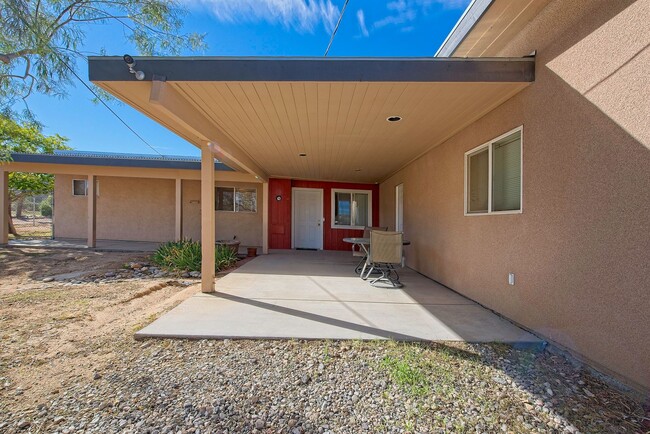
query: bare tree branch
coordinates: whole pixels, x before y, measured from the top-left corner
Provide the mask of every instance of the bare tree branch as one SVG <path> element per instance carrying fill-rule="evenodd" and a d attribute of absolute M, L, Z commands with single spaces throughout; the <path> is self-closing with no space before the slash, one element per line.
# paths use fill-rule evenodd
<path fill-rule="evenodd" d="M 18 58 L 26 58 L 27 55 L 31 54 L 35 54 L 37 53 L 33 50 L 25 49 L 14 52 L 3 54 L 4 53 L 0 53 L 0 61 L 1 61 L 6 64 L 9 64 L 14 60 Z"/>

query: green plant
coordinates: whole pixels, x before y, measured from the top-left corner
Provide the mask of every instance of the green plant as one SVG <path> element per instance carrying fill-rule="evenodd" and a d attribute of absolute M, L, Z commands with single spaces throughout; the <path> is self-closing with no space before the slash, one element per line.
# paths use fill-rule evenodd
<path fill-rule="evenodd" d="M 215 266 L 217 271 L 225 270 L 225 269 L 229 268 L 237 262 L 237 252 L 230 247 L 226 246 L 217 245 L 215 249 Z"/>
<path fill-rule="evenodd" d="M 51 197 L 48 197 L 48 198 L 42 201 L 40 205 L 40 211 L 42 216 L 47 217 L 52 217 L 53 210 L 52 208 Z"/>
<path fill-rule="evenodd" d="M 161 244 L 152 257 L 152 262 L 159 266 L 178 271 L 201 271 L 201 243 L 188 239 L 180 241 L 172 241 Z M 221 246 L 215 246 L 215 270 L 218 271 L 231 267 L 237 260 L 236 253 L 229 248 Z"/>
<path fill-rule="evenodd" d="M 417 346 L 405 344 L 407 345 L 399 345 L 381 360 L 381 367 L 387 371 L 389 376 L 393 382 L 403 389 L 417 396 L 426 395 L 430 389 L 430 381 L 427 375 L 427 369 Z"/>
<path fill-rule="evenodd" d="M 387 370 L 392 381 L 393 381 L 399 386 L 415 395 L 423 395 L 429 392 L 429 383 L 424 373 L 416 366 L 409 361 L 391 356 L 386 356 L 382 361 L 382 365 Z"/>
<path fill-rule="evenodd" d="M 16 109 L 18 104 L 26 106 L 27 116 L 34 116 L 26 104 L 30 95 L 37 93 L 59 97 L 64 96 L 76 75 L 77 59 L 85 58 L 88 50 L 103 53 L 104 48 L 93 44 L 93 38 L 86 37 L 97 26 L 111 25 L 117 27 L 113 32 L 123 37 L 124 43 L 142 55 L 153 55 L 178 54 L 187 50 L 197 51 L 205 49 L 204 35 L 195 33 L 183 34 L 183 19 L 187 12 L 184 2 L 165 0 L 41 0 L 37 1 L 11 0 L 1 2 L 0 12 L 0 112 L 19 114 Z"/>

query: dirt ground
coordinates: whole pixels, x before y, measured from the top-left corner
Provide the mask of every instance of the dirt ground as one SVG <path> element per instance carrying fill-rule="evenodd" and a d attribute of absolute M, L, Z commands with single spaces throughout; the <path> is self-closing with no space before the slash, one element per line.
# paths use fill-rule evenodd
<path fill-rule="evenodd" d="M 20 218 L 13 217 L 13 223 L 16 230 L 20 237 L 24 238 L 39 237 L 49 238 L 52 234 L 52 217 L 37 216 L 34 220 L 31 216 L 24 216 Z M 16 237 L 10 234 L 11 239 Z"/>
<path fill-rule="evenodd" d="M 0 398 L 15 409 L 33 407 L 40 397 L 56 394 L 70 382 L 83 377 L 90 378 L 117 357 L 123 349 L 133 345 L 133 332 L 190 296 L 199 290 L 198 280 L 190 286 L 178 286 L 170 285 L 141 297 L 136 297 L 160 283 L 169 282 L 170 278 L 131 279 L 101 284 L 90 282 L 72 285 L 68 279 L 43 283 L 44 278 L 78 273 L 98 273 L 119 270 L 125 263 L 147 259 L 146 255 L 135 253 L 8 248 L 0 250 L 0 373 Z"/>
<path fill-rule="evenodd" d="M 136 274 L 123 266 L 148 261 L 146 254 L 23 248 L 0 248 L 0 433 L 77 432 L 117 433 L 287 432 L 292 434 L 393 432 L 397 433 L 496 432 L 649 432 L 650 418 L 642 403 L 623 394 L 564 357 L 547 352 L 531 352 L 497 344 L 399 344 L 394 342 L 266 341 L 188 341 L 158 340 L 134 341 L 132 333 L 200 290 L 199 280 Z"/>

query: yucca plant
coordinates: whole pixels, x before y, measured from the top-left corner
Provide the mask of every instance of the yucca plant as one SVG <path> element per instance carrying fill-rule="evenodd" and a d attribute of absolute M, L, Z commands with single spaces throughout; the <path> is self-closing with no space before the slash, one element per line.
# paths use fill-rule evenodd
<path fill-rule="evenodd" d="M 190 239 L 186 239 L 181 241 L 172 241 L 161 244 L 152 257 L 152 262 L 157 265 L 169 269 L 177 271 L 201 271 L 201 244 Z M 235 264 L 237 260 L 237 254 L 232 249 L 222 246 L 215 246 L 215 270 L 220 271 L 228 268 Z"/>
<path fill-rule="evenodd" d="M 215 251 L 215 267 L 216 271 L 220 271 L 229 268 L 235 264 L 238 260 L 236 251 L 231 248 L 227 246 L 221 245 L 217 245 Z"/>

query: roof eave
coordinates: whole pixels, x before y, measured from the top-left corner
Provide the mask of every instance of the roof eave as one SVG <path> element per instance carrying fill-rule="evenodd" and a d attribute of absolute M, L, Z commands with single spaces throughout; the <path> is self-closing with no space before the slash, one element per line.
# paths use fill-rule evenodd
<path fill-rule="evenodd" d="M 201 170 L 201 162 L 181 161 L 172 161 L 141 159 L 107 158 L 55 155 L 47 154 L 12 153 L 11 157 L 14 162 L 80 165 L 93 166 L 116 167 L 148 168 L 169 169 Z M 232 171 L 234 170 L 220 162 L 215 162 L 215 170 L 222 171 Z"/>
<path fill-rule="evenodd" d="M 294 57 L 290 58 L 212 57 L 135 57 L 136 69 L 145 73 L 144 81 L 152 81 L 154 77 L 168 81 L 190 81 L 289 82 L 534 82 L 534 59 L 528 58 L 343 58 L 308 58 Z M 89 79 L 94 82 L 136 81 L 121 57 L 89 57 Z"/>
<path fill-rule="evenodd" d="M 465 11 L 441 45 L 434 56 L 437 58 L 447 58 L 452 56 L 460 44 L 462 43 L 491 5 L 494 0 L 472 0 Z"/>

